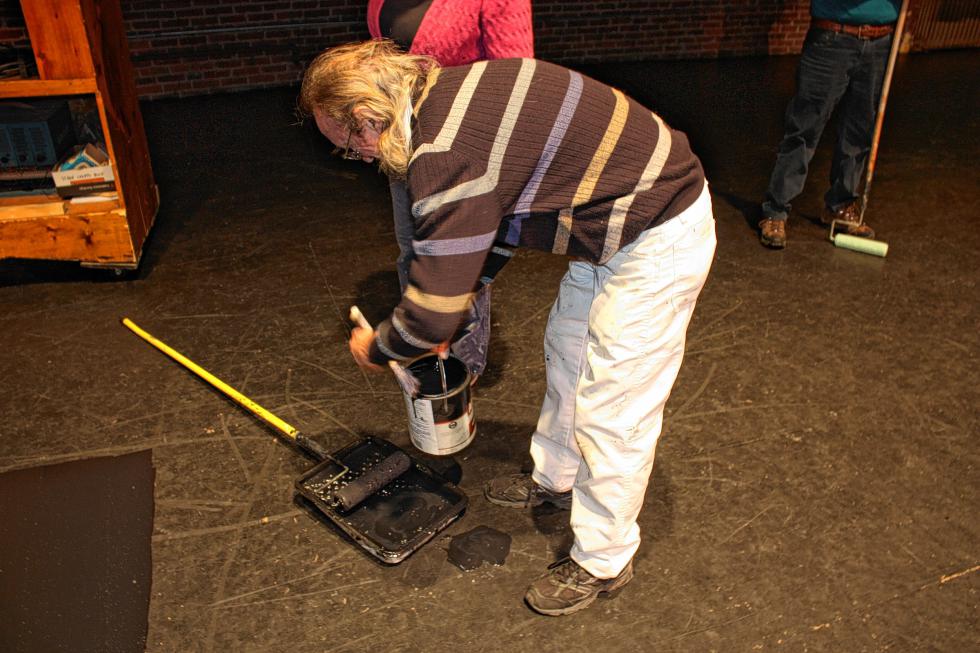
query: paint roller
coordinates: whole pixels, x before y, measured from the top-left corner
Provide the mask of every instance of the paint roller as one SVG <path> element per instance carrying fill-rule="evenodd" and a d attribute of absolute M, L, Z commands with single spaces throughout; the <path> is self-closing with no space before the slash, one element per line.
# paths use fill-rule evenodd
<path fill-rule="evenodd" d="M 904 28 L 909 0 L 903 0 L 893 36 L 879 103 L 871 148 L 867 165 L 863 192 L 861 200 L 859 218 L 857 222 L 831 221 L 829 237 L 835 246 L 876 256 L 885 257 L 888 251 L 888 244 L 882 241 L 858 237 L 847 234 L 835 233 L 836 224 L 859 225 L 863 223 L 875 167 L 885 111 L 893 73 Z"/>
<path fill-rule="evenodd" d="M 382 488 L 399 477 L 411 467 L 411 459 L 402 451 L 398 450 L 388 456 L 380 462 L 370 466 L 357 478 L 345 484 L 333 492 L 333 498 L 342 510 L 349 511 Z"/>
<path fill-rule="evenodd" d="M 138 326 L 128 318 L 123 318 L 122 323 L 135 334 L 224 394 L 230 399 L 270 426 L 292 443 L 319 461 L 330 460 L 339 466 L 340 471 L 326 482 L 334 487 L 331 503 L 339 509 L 348 512 L 403 474 L 413 465 L 409 456 L 399 449 L 376 463 L 367 465 L 358 474 L 334 457 L 315 441 L 303 435 L 294 427 Z"/>

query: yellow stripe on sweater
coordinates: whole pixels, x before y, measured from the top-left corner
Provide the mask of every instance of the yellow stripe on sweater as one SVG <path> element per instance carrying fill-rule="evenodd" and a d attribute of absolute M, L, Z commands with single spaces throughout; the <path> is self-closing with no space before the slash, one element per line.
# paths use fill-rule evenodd
<path fill-rule="evenodd" d="M 619 89 L 611 89 L 614 95 L 616 103 L 603 137 L 591 161 L 582 178 L 574 196 L 571 209 L 566 209 L 561 212 L 552 251 L 557 254 L 566 254 L 571 234 L 572 213 L 575 208 L 587 202 L 591 199 L 600 176 L 611 156 L 625 127 L 629 106 L 628 100 Z"/>
<path fill-rule="evenodd" d="M 621 197 L 616 201 L 610 214 L 603 251 L 599 263 L 603 263 L 619 250 L 626 217 L 632 205 L 638 194 L 650 190 L 658 180 L 670 154 L 672 145 L 672 139 L 670 131 L 660 117 L 655 114 L 650 113 L 658 129 L 656 146 L 633 192 Z"/>
<path fill-rule="evenodd" d="M 590 200 L 601 174 L 613 152 L 625 126 L 629 107 L 628 102 L 624 95 L 618 89 L 612 89 L 616 99 L 616 104 L 603 138 L 590 163 L 577 189 L 572 207 L 576 207 Z"/>
<path fill-rule="evenodd" d="M 556 254 L 564 255 L 567 251 L 570 239 L 572 222 L 572 208 L 565 208 L 560 211 L 552 250 Z"/>
<path fill-rule="evenodd" d="M 406 289 L 404 294 L 406 298 L 423 309 L 439 313 L 449 314 L 461 312 L 468 307 L 474 293 L 467 293 L 462 295 L 452 296 L 443 296 L 426 293 L 414 286 L 410 284 Z"/>

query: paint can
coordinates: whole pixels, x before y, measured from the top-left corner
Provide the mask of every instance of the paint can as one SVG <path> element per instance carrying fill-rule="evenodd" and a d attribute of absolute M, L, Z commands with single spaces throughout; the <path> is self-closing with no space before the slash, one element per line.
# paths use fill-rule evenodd
<path fill-rule="evenodd" d="M 476 423 L 474 418 L 470 388 L 471 375 L 463 361 L 452 355 L 442 361 L 445 372 L 446 384 L 444 393 L 438 355 L 428 354 L 409 363 L 405 368 L 419 380 L 421 386 L 417 396 L 413 397 L 403 393 L 409 420 L 410 439 L 414 446 L 423 452 L 434 455 L 448 455 L 463 449 L 472 442 L 476 432 Z"/>

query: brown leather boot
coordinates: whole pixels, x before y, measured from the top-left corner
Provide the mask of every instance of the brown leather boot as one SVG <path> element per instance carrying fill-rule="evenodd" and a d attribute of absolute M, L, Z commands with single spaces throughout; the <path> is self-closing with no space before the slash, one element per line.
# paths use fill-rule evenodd
<path fill-rule="evenodd" d="M 831 225 L 832 222 L 836 220 L 835 230 L 839 233 L 845 233 L 849 235 L 872 239 L 875 237 L 875 232 L 870 226 L 863 222 L 859 223 L 861 217 L 857 206 L 857 202 L 852 202 L 834 211 L 830 209 L 825 209 L 821 216 L 821 222 L 826 225 Z"/>
<path fill-rule="evenodd" d="M 778 220 L 769 218 L 765 218 L 759 222 L 760 236 L 761 243 L 771 248 L 780 249 L 785 247 L 786 243 L 786 220 Z"/>

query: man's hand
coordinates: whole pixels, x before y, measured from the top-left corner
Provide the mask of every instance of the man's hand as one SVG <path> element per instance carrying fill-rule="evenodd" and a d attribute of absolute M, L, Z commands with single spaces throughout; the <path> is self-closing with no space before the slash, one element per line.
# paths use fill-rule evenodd
<path fill-rule="evenodd" d="M 384 368 L 371 362 L 368 356 L 370 348 L 375 336 L 374 330 L 370 328 L 360 327 L 355 327 L 351 333 L 351 337 L 349 341 L 349 347 L 354 359 L 361 368 L 370 371 L 383 371 Z"/>

